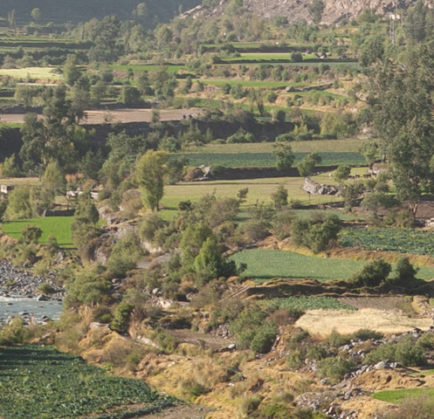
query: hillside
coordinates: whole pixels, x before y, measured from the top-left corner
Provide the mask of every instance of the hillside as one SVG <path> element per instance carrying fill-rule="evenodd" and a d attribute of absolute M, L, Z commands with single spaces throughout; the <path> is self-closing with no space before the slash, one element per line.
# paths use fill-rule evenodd
<path fill-rule="evenodd" d="M 374 10 L 377 14 L 383 15 L 391 12 L 396 8 L 396 3 L 401 7 L 407 8 L 416 3 L 416 0 L 404 0 L 398 2 L 395 0 L 323 0 L 324 9 L 321 15 L 321 24 L 334 24 L 345 18 L 353 18 L 358 16 L 365 10 L 370 9 Z M 245 9 L 257 16 L 268 18 L 281 17 L 285 17 L 291 22 L 304 20 L 308 22 L 313 22 L 312 12 L 309 10 L 314 3 L 321 3 L 321 1 L 299 0 L 244 0 L 243 4 Z M 234 4 L 237 2 L 230 2 L 222 0 L 214 7 L 196 7 L 194 10 L 186 13 L 197 17 L 209 15 L 219 15 L 224 13 L 225 7 L 229 4 Z"/>
<path fill-rule="evenodd" d="M 1 16 L 5 17 L 11 10 L 15 9 L 16 17 L 18 22 L 29 21 L 31 11 L 35 8 L 39 8 L 41 12 L 41 21 L 45 22 L 52 21 L 56 23 L 87 21 L 92 18 L 100 18 L 109 15 L 115 15 L 123 19 L 131 17 L 133 11 L 142 0 L 124 0 L 121 7 L 119 1 L 111 0 L 78 0 L 74 1 L 68 0 L 23 0 L 18 2 L 14 0 L 3 0 Z M 147 18 L 151 21 L 168 21 L 181 10 L 185 10 L 195 6 L 200 3 L 200 0 L 164 0 L 160 1 L 156 0 L 146 0 L 147 12 L 146 10 Z"/>

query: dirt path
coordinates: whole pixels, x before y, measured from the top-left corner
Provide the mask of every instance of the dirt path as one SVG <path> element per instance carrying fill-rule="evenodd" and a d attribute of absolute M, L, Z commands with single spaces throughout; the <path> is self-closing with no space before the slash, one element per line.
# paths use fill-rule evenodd
<path fill-rule="evenodd" d="M 107 123 L 122 123 L 145 122 L 151 122 L 152 114 L 153 109 L 126 109 L 106 110 L 91 110 L 85 111 L 85 117 L 80 123 L 84 125 L 91 125 Z M 198 108 L 189 108 L 187 109 L 167 109 L 159 110 L 160 118 L 161 121 L 178 121 L 184 119 L 196 118 L 201 114 L 201 110 Z M 24 123 L 25 114 L 6 114 L 2 113 L 0 116 L 0 122 L 20 124 Z"/>

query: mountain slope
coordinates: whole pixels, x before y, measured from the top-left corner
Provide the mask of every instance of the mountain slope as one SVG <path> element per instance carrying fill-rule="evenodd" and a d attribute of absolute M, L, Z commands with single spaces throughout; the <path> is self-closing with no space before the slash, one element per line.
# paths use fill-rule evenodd
<path fill-rule="evenodd" d="M 358 16 L 366 9 L 371 9 L 380 15 L 391 13 L 395 10 L 397 5 L 402 8 L 406 8 L 416 3 L 416 0 L 322 0 L 324 8 L 321 18 L 321 24 L 331 24 L 336 23 L 344 18 L 353 18 Z M 302 21 L 312 22 L 312 15 L 309 11 L 309 6 L 313 4 L 315 0 L 243 0 L 244 8 L 255 15 L 267 18 L 271 18 L 279 16 L 287 17 L 289 22 Z M 222 15 L 228 2 L 227 0 L 221 0 L 217 6 L 213 7 L 206 7 L 200 6 L 186 13 L 195 17 L 215 15 Z"/>
<path fill-rule="evenodd" d="M 121 18 L 126 18 L 131 17 L 133 11 L 139 3 L 146 3 L 147 17 L 150 21 L 168 21 L 178 13 L 180 9 L 185 10 L 196 6 L 201 3 L 201 0 L 107 0 L 1 0 L 1 8 L 0 15 L 4 17 L 14 9 L 16 14 L 17 21 L 22 22 L 26 22 L 30 20 L 30 14 L 33 8 L 39 8 L 41 11 L 41 21 L 45 22 L 52 21 L 58 23 L 86 21 L 92 18 L 100 18 L 109 15 L 115 15 Z"/>

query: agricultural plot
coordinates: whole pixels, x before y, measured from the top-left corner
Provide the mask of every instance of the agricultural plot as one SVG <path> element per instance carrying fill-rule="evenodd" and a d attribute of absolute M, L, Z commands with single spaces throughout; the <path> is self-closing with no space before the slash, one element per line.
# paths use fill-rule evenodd
<path fill-rule="evenodd" d="M 307 83 L 303 82 L 296 83 L 292 82 L 272 81 L 250 80 L 223 79 L 201 79 L 200 81 L 205 84 L 220 87 L 227 85 L 232 86 L 239 85 L 245 88 L 261 88 L 268 89 L 285 88 L 289 86 L 298 87 L 302 87 L 307 85 Z"/>
<path fill-rule="evenodd" d="M 49 80 L 47 81 L 56 80 L 60 80 L 64 77 L 55 71 L 55 69 L 51 67 L 24 67 L 26 68 L 12 69 L 0 69 L 0 76 L 6 76 L 22 80 Z"/>
<path fill-rule="evenodd" d="M 389 390 L 377 392 L 372 396 L 376 399 L 391 403 L 398 403 L 408 398 L 425 397 L 431 399 L 429 400 L 434 400 L 434 388 L 412 388 L 414 389 L 409 389 Z"/>
<path fill-rule="evenodd" d="M 357 260 L 329 258 L 325 258 L 313 256 L 308 256 L 292 252 L 286 251 L 263 249 L 253 249 L 242 251 L 231 256 L 231 260 L 234 260 L 238 266 L 242 263 L 247 264 L 247 268 L 241 275 L 259 281 L 264 281 L 276 278 L 283 278 L 302 279 L 309 278 L 321 281 L 336 280 L 344 280 L 359 272 L 368 262 Z M 430 280 L 434 278 L 434 267 L 420 267 L 416 277 L 425 280 Z"/>
<path fill-rule="evenodd" d="M 177 211 L 178 202 L 188 200 L 195 202 L 207 194 L 214 194 L 220 198 L 230 197 L 235 198 L 239 190 L 247 187 L 249 191 L 247 196 L 246 205 L 253 205 L 259 202 L 270 202 L 272 193 L 282 184 L 288 191 L 289 199 L 297 199 L 303 204 L 315 204 L 338 201 L 340 198 L 325 195 L 309 196 L 302 188 L 304 178 L 298 177 L 294 178 L 265 178 L 249 180 L 216 181 L 198 182 L 184 182 L 174 185 L 169 185 L 165 187 L 165 194 L 161 203 L 166 210 Z M 327 177 L 323 175 L 313 178 L 321 182 L 325 182 Z"/>
<path fill-rule="evenodd" d="M 339 244 L 344 247 L 358 247 L 369 250 L 377 250 L 391 251 L 403 253 L 409 253 L 434 257 L 434 232 L 430 231 L 408 229 L 396 228 L 349 228 L 344 230 L 340 233 Z"/>
<path fill-rule="evenodd" d="M 100 417 L 110 418 L 127 417 L 134 417 L 155 412 L 174 404 L 175 400 L 168 396 L 160 396 L 149 388 L 143 381 L 139 380 L 110 376 L 101 369 L 88 365 L 80 358 L 65 354 L 48 347 L 25 346 L 23 347 L 0 348 L 0 368 L 2 372 L 0 399 L 0 416 L 6 419 L 44 418 L 49 419 L 81 417 L 85 416 Z M 133 411 L 128 407 L 135 404 Z M 129 411 L 130 415 L 126 416 Z"/>
<path fill-rule="evenodd" d="M 273 309 L 285 309 L 290 311 L 294 310 L 301 311 L 320 309 L 341 310 L 355 310 L 355 308 L 347 304 L 341 302 L 334 298 L 321 296 L 299 296 L 297 297 L 275 298 L 263 302 L 264 305 Z"/>
<path fill-rule="evenodd" d="M 261 249 L 244 250 L 230 257 L 238 266 L 242 263 L 247 264 L 247 269 L 243 272 L 242 276 L 252 278 L 259 281 L 264 281 L 276 278 L 285 278 L 302 279 L 309 278 L 322 281 L 335 280 L 343 280 L 348 278 L 362 269 L 366 262 L 341 259 L 336 259 L 307 256 L 292 252 L 275 250 Z"/>
<path fill-rule="evenodd" d="M 196 167 L 201 165 L 210 166 L 221 166 L 233 168 L 238 167 L 275 167 L 275 156 L 271 153 L 216 153 L 212 154 L 204 153 L 182 153 L 181 155 L 187 158 L 190 166 Z M 321 165 L 338 165 L 342 164 L 359 165 L 365 164 L 366 160 L 360 153 L 354 152 L 318 152 L 322 159 Z M 309 153 L 295 152 L 295 165 Z"/>
<path fill-rule="evenodd" d="M 71 232 L 71 225 L 73 221 L 73 217 L 44 217 L 42 218 L 37 218 L 21 220 L 9 222 L 5 222 L 1 224 L 1 230 L 6 234 L 17 239 L 19 238 L 23 229 L 28 225 L 37 226 L 42 230 L 42 235 L 39 243 L 46 244 L 49 236 L 53 235 L 56 239 L 60 247 L 65 248 L 69 248 L 73 247 Z"/>

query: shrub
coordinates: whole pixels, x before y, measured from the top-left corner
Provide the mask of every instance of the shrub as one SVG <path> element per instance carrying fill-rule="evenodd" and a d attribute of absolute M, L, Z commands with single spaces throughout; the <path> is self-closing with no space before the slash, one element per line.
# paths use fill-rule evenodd
<path fill-rule="evenodd" d="M 153 214 L 148 214 L 144 216 L 142 221 L 140 225 L 139 233 L 141 238 L 152 242 L 154 238 L 157 231 L 167 226 L 167 222 L 160 218 L 158 214 L 152 213 Z"/>
<path fill-rule="evenodd" d="M 276 191 L 272 193 L 271 198 L 273 201 L 276 209 L 280 209 L 288 204 L 288 193 L 287 189 L 285 189 L 283 185 L 279 185 L 279 186 Z"/>
<path fill-rule="evenodd" d="M 365 363 L 376 363 L 380 361 L 384 361 L 389 360 L 397 362 L 405 366 L 424 366 L 426 363 L 426 357 L 421 347 L 415 344 L 415 339 L 410 336 L 406 336 L 397 343 L 390 343 L 384 344 L 375 349 L 368 354 L 365 359 Z"/>
<path fill-rule="evenodd" d="M 256 396 L 248 398 L 243 399 L 243 400 L 240 407 L 241 413 L 244 415 L 250 415 L 257 410 L 262 400 L 263 399 L 259 396 Z"/>
<path fill-rule="evenodd" d="M 250 348 L 256 352 L 265 353 L 269 351 L 277 335 L 277 327 L 270 321 L 265 321 L 266 317 L 266 313 L 256 308 L 247 308 L 242 311 L 238 318 L 230 323 L 231 332 L 235 335 L 237 341 L 237 345 L 242 349 Z"/>
<path fill-rule="evenodd" d="M 128 270 L 135 268 L 138 261 L 144 254 L 138 238 L 135 234 L 131 233 L 126 235 L 115 244 L 107 262 L 107 266 L 112 277 L 123 277 Z"/>
<path fill-rule="evenodd" d="M 336 383 L 340 381 L 354 366 L 353 362 L 341 356 L 335 357 L 329 357 L 324 359 L 319 362 L 319 372 L 321 377 L 328 377 L 332 383 Z"/>
<path fill-rule="evenodd" d="M 272 224 L 272 231 L 278 238 L 282 240 L 290 235 L 291 228 L 291 224 L 295 217 L 294 213 L 290 211 L 284 211 L 282 212 L 278 212 L 273 219 Z"/>
<path fill-rule="evenodd" d="M 127 332 L 128 328 L 129 321 L 131 313 L 134 308 L 134 305 L 126 301 L 122 301 L 115 309 L 113 318 L 110 324 L 110 328 L 115 331 L 122 334 Z"/>
<path fill-rule="evenodd" d="M 169 354 L 174 352 L 176 348 L 177 345 L 174 336 L 167 332 L 162 329 L 158 329 L 154 331 L 155 332 L 151 335 L 151 339 L 155 341 L 158 345 L 160 349 L 163 353 Z"/>
<path fill-rule="evenodd" d="M 26 226 L 23 230 L 20 237 L 20 242 L 23 243 L 28 244 L 33 243 L 37 243 L 42 234 L 42 230 L 38 227 L 36 226 L 26 225 Z"/>
<path fill-rule="evenodd" d="M 385 336 L 383 334 L 369 329 L 360 329 L 353 334 L 354 338 L 364 341 L 367 340 L 372 339 L 376 340 L 381 339 Z"/>
<path fill-rule="evenodd" d="M 351 340 L 351 336 L 347 335 L 342 335 L 338 333 L 335 329 L 333 329 L 328 339 L 328 341 L 329 345 L 336 348 L 340 346 L 348 344 Z"/>
<path fill-rule="evenodd" d="M 355 287 L 375 287 L 380 285 L 385 282 L 391 270 L 391 265 L 380 258 L 374 261 L 363 267 L 361 272 L 352 277 L 351 281 Z"/>
<path fill-rule="evenodd" d="M 338 216 L 332 214 L 324 217 L 322 214 L 313 214 L 310 219 L 296 218 L 291 225 L 291 233 L 293 241 L 297 244 L 306 246 L 311 249 L 316 253 L 323 251 L 330 247 L 336 240 L 342 224 Z"/>
<path fill-rule="evenodd" d="M 342 182 L 344 180 L 348 179 L 349 176 L 351 172 L 351 167 L 348 165 L 341 165 L 340 164 L 334 173 L 334 177 L 338 182 Z"/>
<path fill-rule="evenodd" d="M 23 319 L 19 317 L 15 317 L 15 318 L 1 330 L 0 331 L 0 345 L 12 345 L 21 344 L 25 342 L 29 338 L 31 334 L 29 330 L 25 325 Z"/>

